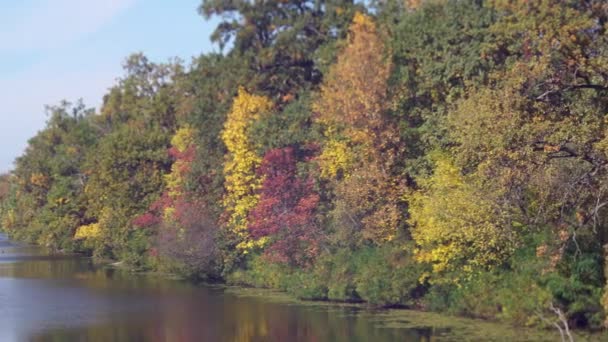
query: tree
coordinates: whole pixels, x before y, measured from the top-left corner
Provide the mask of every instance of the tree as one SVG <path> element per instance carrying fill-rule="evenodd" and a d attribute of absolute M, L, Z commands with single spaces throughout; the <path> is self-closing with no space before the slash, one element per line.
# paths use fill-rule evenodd
<path fill-rule="evenodd" d="M 509 209 L 501 206 L 494 191 L 478 184 L 473 177 L 464 177 L 459 169 L 444 155 L 436 155 L 435 160 L 435 168 L 432 176 L 424 180 L 419 180 L 420 189 L 411 196 L 409 203 L 410 224 L 412 225 L 412 235 L 419 248 L 417 255 L 419 261 L 431 263 L 435 273 L 462 269 L 466 272 L 474 272 L 504 263 L 509 258 L 517 244 L 517 235 L 510 223 Z"/>
<path fill-rule="evenodd" d="M 176 127 L 176 113 L 179 106 L 178 102 L 182 97 L 178 83 L 185 76 L 181 61 L 175 60 L 168 63 L 157 64 L 149 61 L 147 57 L 139 52 L 128 57 L 123 65 L 126 75 L 104 96 L 99 123 L 108 132 L 122 123 L 130 122 L 131 125 L 150 126 L 157 126 L 168 132 L 174 131 Z"/>
<path fill-rule="evenodd" d="M 356 13 L 349 31 L 348 44 L 339 54 L 337 62 L 330 70 L 325 81 L 321 86 L 318 100 L 314 103 L 313 108 L 317 115 L 317 121 L 324 125 L 329 135 L 337 135 L 341 133 L 350 139 L 353 144 L 365 144 L 369 148 L 374 148 L 379 142 L 380 134 L 385 125 L 382 115 L 387 94 L 387 81 L 391 64 L 386 62 L 384 44 L 371 18 L 360 13 Z M 367 67 L 361 69 L 362 64 Z"/>
<path fill-rule="evenodd" d="M 321 87 L 319 97 L 313 105 L 317 122 L 322 125 L 326 139 L 318 160 L 322 175 L 334 183 L 335 209 L 331 214 L 338 236 L 357 244 L 364 240 L 380 243 L 393 239 L 398 233 L 398 229 L 403 223 L 401 212 L 404 184 L 395 173 L 396 158 L 401 152 L 401 144 L 395 126 L 385 115 L 390 64 L 386 59 L 385 45 L 371 17 L 356 12 L 349 32 L 348 43 L 339 54 L 336 64 L 332 66 Z"/>
<path fill-rule="evenodd" d="M 317 58 L 317 51 L 321 52 L 323 46 L 341 38 L 357 7 L 352 0 L 317 1 L 301 0 L 252 2 L 243 0 L 233 1 L 229 3 L 219 0 L 203 0 L 198 11 L 207 18 L 218 15 L 223 19 L 212 35 L 212 40 L 219 43 L 222 48 L 231 43 L 233 47 L 231 52 L 247 64 L 255 74 L 248 81 L 251 88 L 274 96 L 295 95 L 299 89 L 305 89 L 320 83 L 322 75 L 320 69 L 331 61 Z"/>
<path fill-rule="evenodd" d="M 83 171 L 82 165 L 90 149 L 96 142 L 98 134 L 91 123 L 93 113 L 80 102 L 74 105 L 64 102 L 59 105 L 47 107 L 49 118 L 45 128 L 30 140 L 25 154 L 16 160 L 16 168 L 13 173 L 14 177 L 14 191 L 10 197 L 10 206 L 5 213 L 11 235 L 28 239 L 54 248 L 71 250 L 75 249 L 72 237 L 76 229 L 84 219 L 84 208 L 80 199 L 83 192 L 86 176 Z"/>
<path fill-rule="evenodd" d="M 486 85 L 490 74 L 504 68 L 504 61 L 500 54 L 492 55 L 486 51 L 486 46 L 492 42 L 494 36 L 488 33 L 490 27 L 499 16 L 490 2 L 471 0 L 448 0 L 446 1 L 424 1 L 414 12 L 404 7 L 404 1 L 382 1 L 379 16 L 385 18 L 386 28 L 392 35 L 388 45 L 393 66 L 389 81 L 390 87 L 389 106 L 390 114 L 398 118 L 400 135 L 408 142 L 405 156 L 409 162 L 406 168 L 412 176 L 427 169 L 426 167 L 414 167 L 424 161 L 424 155 L 449 143 L 446 139 L 447 133 L 441 123 L 453 103 L 468 93 L 466 89 L 468 84 Z"/>
<path fill-rule="evenodd" d="M 85 164 L 85 169 L 89 176 L 85 190 L 87 208 L 87 218 L 89 222 L 99 224 L 99 234 L 96 238 L 94 253 L 100 256 L 124 259 L 136 267 L 145 267 L 146 253 L 150 247 L 149 237 L 153 232 L 147 229 L 136 228 L 132 220 L 144 213 L 153 201 L 161 194 L 164 183 L 164 174 L 168 171 L 170 163 L 166 152 L 169 144 L 167 135 L 159 128 L 144 130 L 126 124 L 120 126 L 111 133 L 103 137 Z"/>
<path fill-rule="evenodd" d="M 219 252 L 216 241 L 217 233 L 219 229 L 216 221 L 202 198 L 198 198 L 187 185 L 195 155 L 197 131 L 188 125 L 178 129 L 171 140 L 171 147 L 168 151 L 173 160 L 170 173 L 164 175 L 165 187 L 160 197 L 150 205 L 149 210 L 133 220 L 133 224 L 141 229 L 155 229 L 154 247 L 150 248 L 151 257 L 158 257 L 162 266 L 189 276 L 199 278 L 214 278 L 218 276 L 220 267 L 219 258 Z"/>
<path fill-rule="evenodd" d="M 316 212 L 320 197 L 313 189 L 313 180 L 309 177 L 303 177 L 298 174 L 297 163 L 298 157 L 302 158 L 307 152 L 289 147 L 281 149 L 274 149 L 267 152 L 258 170 L 259 177 L 263 179 L 262 186 L 259 191 L 259 201 L 249 214 L 249 230 L 253 238 L 266 240 L 264 253 L 270 260 L 294 266 L 306 267 L 311 265 L 315 258 L 319 254 L 322 236 L 322 231 L 316 216 Z"/>
<path fill-rule="evenodd" d="M 178 263 L 171 268 L 181 273 L 195 278 L 212 279 L 219 278 L 221 267 L 220 251 L 217 244 L 217 234 L 219 230 L 217 223 L 209 213 L 206 205 L 194 198 L 183 197 L 173 202 L 173 219 L 165 219 L 158 227 L 156 246 L 155 250 L 161 258 L 168 258 L 169 263 Z"/>
<path fill-rule="evenodd" d="M 241 88 L 233 104 L 232 109 L 227 118 L 222 133 L 222 138 L 227 149 L 228 153 L 224 167 L 226 194 L 223 201 L 226 214 L 226 226 L 235 242 L 237 249 L 246 253 L 257 244 L 250 237 L 247 229 L 249 212 L 255 207 L 259 199 L 257 192 L 263 182 L 256 172 L 262 159 L 256 154 L 255 142 L 251 134 L 252 125 L 263 116 L 268 115 L 273 107 L 272 103 L 265 97 L 249 94 L 245 89 Z"/>
<path fill-rule="evenodd" d="M 564 241 L 556 240 L 550 243 L 563 252 L 570 243 L 576 245 L 577 234 L 581 239 L 592 226 L 595 232 L 602 224 L 599 213 L 603 209 L 606 156 L 603 147 L 606 129 L 603 114 L 608 109 L 605 96 L 607 80 L 603 70 L 606 51 L 596 46 L 605 38 L 592 11 L 578 5 L 552 1 L 543 1 L 532 5 L 522 2 L 497 2 L 496 7 L 503 15 L 490 29 L 496 36 L 495 43 L 489 45 L 487 52 L 495 59 L 499 56 L 508 56 L 508 67 L 492 76 L 492 83 L 482 89 L 474 87 L 468 91 L 473 94 L 460 101 L 454 110 L 448 114 L 446 127 L 454 144 L 452 149 L 461 167 L 466 171 L 500 183 L 504 190 L 505 201 L 520 209 L 519 220 L 528 228 L 534 231 L 550 229 L 557 235 L 564 231 L 570 237 Z M 589 247 L 599 253 L 605 240 L 604 233 L 599 233 Z"/>
<path fill-rule="evenodd" d="M 2 203 L 10 196 L 11 190 L 11 178 L 10 174 L 0 174 L 0 203 Z"/>
<path fill-rule="evenodd" d="M 237 58 L 216 54 L 202 55 L 194 61 L 186 77 L 180 79 L 178 86 L 182 95 L 179 101 L 178 120 L 180 126 L 189 126 L 195 129 L 195 142 L 194 158 L 190 166 L 190 171 L 186 177 L 186 186 L 195 196 L 203 201 L 217 222 L 223 210 L 222 201 L 225 195 L 224 190 L 224 157 L 227 151 L 222 138 L 222 132 L 227 115 L 238 92 L 238 85 L 243 83 L 249 77 L 247 67 Z"/>

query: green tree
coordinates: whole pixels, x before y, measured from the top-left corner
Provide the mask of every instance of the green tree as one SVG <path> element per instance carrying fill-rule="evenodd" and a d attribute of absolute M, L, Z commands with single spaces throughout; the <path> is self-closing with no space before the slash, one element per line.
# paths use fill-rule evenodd
<path fill-rule="evenodd" d="M 58 106 L 48 107 L 49 118 L 45 128 L 30 140 L 26 153 L 17 160 L 14 175 L 14 192 L 10 199 L 12 203 L 5 220 L 11 223 L 5 227 L 13 235 L 60 249 L 74 249 L 72 237 L 75 230 L 84 218 L 84 208 L 80 199 L 83 192 L 86 176 L 83 172 L 82 165 L 91 147 L 95 145 L 99 133 L 91 123 L 93 112 L 81 103 L 74 105 L 64 102 Z"/>
<path fill-rule="evenodd" d="M 217 0 L 204 0 L 199 8 L 199 12 L 207 18 L 218 15 L 223 19 L 210 38 L 222 47 L 232 43 L 231 54 L 235 54 L 250 67 L 253 73 L 247 86 L 273 96 L 294 95 L 301 89 L 316 85 L 321 81 L 322 75 L 320 71 L 324 63 L 326 66 L 331 60 L 320 60 L 323 51 L 322 47 L 342 37 L 357 7 L 352 0 L 317 1 L 301 0 L 252 2 L 243 0 L 228 2 Z"/>

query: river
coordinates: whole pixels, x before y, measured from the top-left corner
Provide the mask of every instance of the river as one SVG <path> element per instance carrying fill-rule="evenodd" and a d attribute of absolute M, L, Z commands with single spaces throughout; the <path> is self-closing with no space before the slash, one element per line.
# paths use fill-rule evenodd
<path fill-rule="evenodd" d="M 307 303 L 300 303 L 270 291 L 256 290 L 238 290 L 220 287 L 201 287 L 184 281 L 174 280 L 152 275 L 139 275 L 106 266 L 95 265 L 90 259 L 76 256 L 54 255 L 41 248 L 12 243 L 4 235 L 0 235 L 0 341 L 237 341 L 423 341 L 472 339 L 477 340 L 554 340 L 557 336 L 549 332 L 521 331 L 500 325 L 402 310 L 387 310 L 371 311 L 359 306 Z"/>

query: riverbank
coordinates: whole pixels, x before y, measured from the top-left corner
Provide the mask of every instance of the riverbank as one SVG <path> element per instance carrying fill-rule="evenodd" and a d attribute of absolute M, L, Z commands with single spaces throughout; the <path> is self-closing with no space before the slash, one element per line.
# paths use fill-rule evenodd
<path fill-rule="evenodd" d="M 360 317 L 371 320 L 376 325 L 383 329 L 401 329 L 418 331 L 423 335 L 433 336 L 437 341 L 555 341 L 562 339 L 557 329 L 545 329 L 530 327 L 515 326 L 504 322 L 485 320 L 401 307 L 387 307 L 375 306 L 362 302 L 326 300 L 307 300 L 299 299 L 288 293 L 277 289 L 248 286 L 231 285 L 224 283 L 213 283 L 197 282 L 172 273 L 146 272 L 144 274 L 195 284 L 200 287 L 216 289 L 237 297 L 258 299 L 271 303 L 282 305 L 307 307 L 316 310 L 321 310 L 343 314 L 347 312 L 355 312 Z M 608 341 L 608 336 L 606 332 L 573 331 L 572 335 L 575 341 Z"/>
<path fill-rule="evenodd" d="M 1 279 L 37 279 L 46 283 L 47 279 L 53 281 L 50 289 L 37 289 L 43 294 L 49 291 L 51 296 L 64 296 L 68 294 L 57 290 L 57 284 L 68 284 L 70 296 L 67 300 L 58 301 L 40 294 L 36 295 L 43 307 L 39 309 L 43 312 L 71 303 L 77 304 L 79 315 L 87 316 L 94 314 L 96 310 L 109 310 L 106 305 L 124 310 L 123 293 L 137 310 L 143 310 L 141 299 L 155 302 L 165 297 L 172 298 L 179 295 L 181 305 L 194 315 L 193 319 L 204 319 L 209 314 L 204 308 L 209 299 L 207 293 L 212 293 L 214 299 L 221 295 L 219 301 L 213 300 L 216 311 L 235 310 L 230 306 L 226 307 L 222 298 L 234 298 L 228 302 L 257 303 L 247 316 L 246 321 L 254 320 L 258 324 L 270 326 L 252 334 L 264 334 L 264 329 L 277 329 L 276 326 L 295 324 L 300 320 L 308 320 L 311 327 L 341 331 L 347 327 L 354 330 L 344 336 L 370 337 L 379 335 L 378 340 L 395 340 L 388 336 L 415 341 L 432 338 L 439 341 L 481 340 L 486 341 L 555 341 L 560 339 L 558 331 L 515 327 L 507 324 L 452 316 L 443 314 L 410 310 L 373 307 L 365 304 L 330 301 L 310 301 L 300 300 L 285 292 L 269 289 L 198 283 L 173 274 L 156 272 L 136 272 L 129 270 L 122 264 L 107 260 L 96 260 L 78 255 L 49 253 L 43 248 L 34 246 L 12 245 L 0 258 Z M 576 341 L 603 341 L 608 337 L 604 334 L 586 334 L 582 332 L 575 332 Z M 288 323 L 281 321 L 284 313 L 274 314 L 285 310 L 305 316 Z M 77 328 L 71 328 L 64 336 L 73 337 Z M 105 324 L 103 329 L 116 329 Z M 85 297 L 72 297 L 75 293 Z M 75 308 L 62 308 L 69 312 Z M 32 255 L 49 257 L 32 258 Z M 95 297 L 106 298 L 99 302 Z M 42 319 L 59 319 L 53 316 Z M 96 333 L 107 334 L 104 330 Z M 171 298 L 167 305 L 175 300 Z"/>
<path fill-rule="evenodd" d="M 0 257 L 0 297 L 3 305 L 0 311 L 0 341 L 60 340 L 119 341 L 145 340 L 150 341 L 213 341 L 228 340 L 251 341 L 413 341 L 460 341 L 464 339 L 502 340 L 507 336 L 510 340 L 533 341 L 553 341 L 554 334 L 531 334 L 523 331 L 513 335 L 471 335 L 476 331 L 482 331 L 481 323 L 467 319 L 462 328 L 455 326 L 453 318 L 398 310 L 372 310 L 363 305 L 313 302 L 303 302 L 278 291 L 226 286 L 214 286 L 194 285 L 192 281 L 168 279 L 166 274 L 136 273 L 105 263 L 101 265 L 86 257 L 58 255 L 36 246 L 11 244 Z"/>
<path fill-rule="evenodd" d="M 172 273 L 153 271 L 144 272 L 130 270 L 125 263 L 111 260 L 98 260 L 94 262 L 99 266 L 119 270 L 136 275 L 173 280 L 195 285 L 202 288 L 208 288 L 221 291 L 234 296 L 245 298 L 255 298 L 267 302 L 282 305 L 307 307 L 335 312 L 352 311 L 372 321 L 381 328 L 415 330 L 425 334 L 429 334 L 441 340 L 441 336 L 449 340 L 520 341 L 555 341 L 560 340 L 560 335 L 557 329 L 543 329 L 536 327 L 522 327 L 495 320 L 486 320 L 402 307 L 370 305 L 364 302 L 328 300 L 321 300 L 299 299 L 294 295 L 282 290 L 265 287 L 255 287 L 250 284 L 244 285 L 236 285 L 223 282 L 210 283 L 197 281 Z M 608 334 L 604 332 L 591 332 L 578 330 L 571 332 L 576 341 L 608 341 Z"/>
<path fill-rule="evenodd" d="M 559 341 L 560 336 L 557 330 L 548 330 L 533 328 L 517 327 L 502 323 L 447 315 L 438 313 L 396 308 L 373 308 L 361 303 L 354 303 L 322 301 L 305 301 L 297 299 L 284 292 L 270 289 L 248 288 L 233 286 L 224 286 L 226 292 L 240 297 L 251 298 L 261 298 L 265 300 L 286 305 L 297 305 L 341 311 L 345 308 L 349 308 L 372 320 L 382 328 L 401 329 L 413 329 L 430 333 L 438 340 L 461 341 Z M 575 331 L 573 335 L 576 341 L 608 341 L 608 336 L 605 332 L 599 333 L 594 333 Z"/>

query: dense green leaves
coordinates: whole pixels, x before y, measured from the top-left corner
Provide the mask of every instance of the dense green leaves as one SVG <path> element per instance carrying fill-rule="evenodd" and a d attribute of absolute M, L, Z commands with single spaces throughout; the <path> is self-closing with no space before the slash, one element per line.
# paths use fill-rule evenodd
<path fill-rule="evenodd" d="M 211 37 L 213 41 L 218 42 L 221 48 L 231 43 L 232 47 L 230 54 L 238 56 L 241 61 L 246 63 L 253 73 L 246 83 L 272 96 L 294 95 L 300 90 L 318 84 L 322 77 L 320 69 L 329 62 L 322 59 L 323 46 L 332 44 L 335 40 L 343 37 L 357 6 L 352 0 L 336 0 L 326 1 L 294 0 L 252 1 L 240 0 L 227 2 L 220 0 L 204 0 L 198 11 L 206 17 L 219 16 L 223 19 Z"/>

